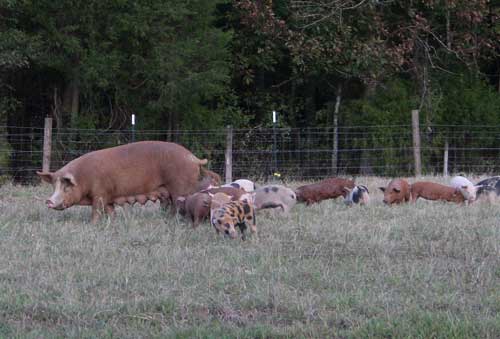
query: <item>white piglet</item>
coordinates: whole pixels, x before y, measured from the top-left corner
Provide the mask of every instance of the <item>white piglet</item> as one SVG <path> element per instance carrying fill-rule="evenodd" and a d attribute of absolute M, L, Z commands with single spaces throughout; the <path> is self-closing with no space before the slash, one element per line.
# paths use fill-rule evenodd
<path fill-rule="evenodd" d="M 483 186 L 480 185 L 476 186 L 471 181 L 466 178 L 462 176 L 456 176 L 452 178 L 450 183 L 452 187 L 459 189 L 462 194 L 466 200 L 470 203 L 471 203 L 476 200 L 477 194 L 478 189 Z"/>
<path fill-rule="evenodd" d="M 256 189 L 255 184 L 255 183 L 247 179 L 239 179 L 227 184 L 223 185 L 223 187 L 232 187 L 242 189 L 247 192 L 252 192 Z"/>
<path fill-rule="evenodd" d="M 254 206 L 256 210 L 267 209 L 276 209 L 280 211 L 285 215 L 289 215 L 290 210 L 294 207 L 297 202 L 296 194 L 293 190 L 287 187 L 280 185 L 265 185 L 267 186 L 262 186 L 255 190 L 254 194 Z"/>

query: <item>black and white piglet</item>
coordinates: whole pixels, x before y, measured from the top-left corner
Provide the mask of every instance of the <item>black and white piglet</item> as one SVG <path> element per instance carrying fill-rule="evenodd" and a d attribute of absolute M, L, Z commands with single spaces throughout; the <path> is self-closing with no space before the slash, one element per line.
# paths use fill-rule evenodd
<path fill-rule="evenodd" d="M 370 199 L 369 194 L 368 188 L 366 186 L 362 185 L 358 185 L 351 189 L 347 187 L 343 188 L 346 192 L 346 196 L 344 200 L 345 204 L 350 206 L 354 204 L 357 204 L 364 205 L 368 204 Z"/>

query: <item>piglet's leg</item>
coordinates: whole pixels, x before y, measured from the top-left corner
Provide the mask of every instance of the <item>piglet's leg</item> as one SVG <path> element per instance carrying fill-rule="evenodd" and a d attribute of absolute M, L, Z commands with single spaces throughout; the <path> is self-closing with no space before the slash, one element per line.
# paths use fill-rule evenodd
<path fill-rule="evenodd" d="M 255 210 L 252 211 L 252 216 L 248 217 L 251 219 L 247 219 L 250 229 L 252 233 L 257 233 L 256 223 L 255 216 Z"/>

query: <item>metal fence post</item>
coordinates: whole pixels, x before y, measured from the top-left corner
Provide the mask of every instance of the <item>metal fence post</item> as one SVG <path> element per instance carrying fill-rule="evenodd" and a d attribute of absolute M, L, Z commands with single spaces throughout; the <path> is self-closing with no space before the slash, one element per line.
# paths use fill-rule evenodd
<path fill-rule="evenodd" d="M 443 176 L 447 177 L 448 175 L 448 166 L 449 150 L 449 146 L 448 139 L 446 139 L 445 142 L 443 165 Z"/>
<path fill-rule="evenodd" d="M 276 129 L 277 115 L 276 111 L 273 111 L 273 126 L 272 130 L 273 134 L 273 138 L 272 157 L 272 172 L 273 178 L 277 173 L 278 169 L 277 162 L 277 146 Z"/>
<path fill-rule="evenodd" d="M 135 114 L 132 114 L 131 117 L 131 126 L 132 138 L 131 138 L 133 143 L 134 141 L 135 143 Z"/>

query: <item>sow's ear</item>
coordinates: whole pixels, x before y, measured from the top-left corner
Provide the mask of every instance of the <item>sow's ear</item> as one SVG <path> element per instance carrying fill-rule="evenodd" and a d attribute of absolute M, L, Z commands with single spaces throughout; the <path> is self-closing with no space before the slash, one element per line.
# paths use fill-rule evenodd
<path fill-rule="evenodd" d="M 396 193 L 400 193 L 402 191 L 400 189 L 394 188 L 393 189 Z"/>
<path fill-rule="evenodd" d="M 379 187 L 379 189 L 383 192 L 385 192 L 385 187 Z"/>
<path fill-rule="evenodd" d="M 69 173 L 62 176 L 61 180 L 62 180 L 66 183 L 71 186 L 77 186 L 77 183 L 73 175 Z"/>
<path fill-rule="evenodd" d="M 41 180 L 51 184 L 53 181 L 53 173 L 51 172 L 44 172 L 36 171 L 37 175 L 41 178 Z"/>

